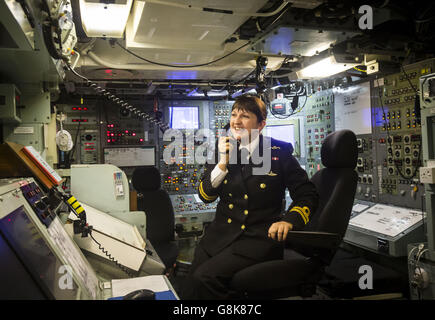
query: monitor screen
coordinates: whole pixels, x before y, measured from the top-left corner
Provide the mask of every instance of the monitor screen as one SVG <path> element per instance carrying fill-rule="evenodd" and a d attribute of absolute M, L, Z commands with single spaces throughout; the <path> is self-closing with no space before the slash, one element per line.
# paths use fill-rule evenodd
<path fill-rule="evenodd" d="M 78 287 L 75 281 L 72 282 L 70 287 L 63 287 L 61 285 L 65 271 L 61 272 L 63 264 L 48 245 L 45 238 L 38 229 L 33 221 L 30 219 L 24 206 L 21 206 L 0 220 L 0 233 L 8 242 L 29 272 L 35 283 L 28 282 L 27 285 L 31 287 L 35 285 L 40 288 L 49 299 L 64 299 L 71 300 L 76 299 Z"/>
<path fill-rule="evenodd" d="M 288 124 L 286 125 L 282 125 L 266 126 L 264 135 L 267 136 L 271 137 L 275 139 L 290 143 L 294 146 L 295 146 L 294 125 L 292 124 Z"/>
<path fill-rule="evenodd" d="M 169 107 L 169 120 L 170 128 L 177 129 L 199 129 L 199 107 Z"/>

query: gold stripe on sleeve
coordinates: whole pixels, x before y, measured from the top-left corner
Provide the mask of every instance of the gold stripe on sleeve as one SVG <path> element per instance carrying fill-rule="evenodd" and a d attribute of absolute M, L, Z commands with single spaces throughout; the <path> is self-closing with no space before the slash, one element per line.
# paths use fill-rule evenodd
<path fill-rule="evenodd" d="M 199 186 L 199 191 L 201 196 L 208 201 L 213 201 L 218 197 L 216 196 L 209 196 L 205 193 L 203 189 L 202 182 L 201 182 Z"/>
<path fill-rule="evenodd" d="M 300 207 L 294 207 L 289 211 L 291 212 L 293 212 L 291 211 L 296 212 L 300 214 L 300 215 L 303 219 L 305 224 L 307 224 L 309 220 L 308 215 L 308 214 L 304 212 L 304 210 Z"/>

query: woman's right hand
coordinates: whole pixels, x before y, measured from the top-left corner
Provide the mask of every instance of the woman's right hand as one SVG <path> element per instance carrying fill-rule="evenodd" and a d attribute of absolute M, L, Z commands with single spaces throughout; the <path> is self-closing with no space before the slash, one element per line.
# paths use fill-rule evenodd
<path fill-rule="evenodd" d="M 228 165 L 231 153 L 233 151 L 234 147 L 235 144 L 230 142 L 231 137 L 220 137 L 219 140 L 218 144 L 219 158 L 219 162 L 218 164 L 220 168 L 224 171 L 225 171 L 227 165 Z"/>

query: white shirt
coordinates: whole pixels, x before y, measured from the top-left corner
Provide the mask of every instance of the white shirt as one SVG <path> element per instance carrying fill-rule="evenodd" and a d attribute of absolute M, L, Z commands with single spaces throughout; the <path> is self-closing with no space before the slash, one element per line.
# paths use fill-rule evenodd
<path fill-rule="evenodd" d="M 217 164 L 212 171 L 211 174 L 211 183 L 213 188 L 216 188 L 221 184 L 228 172 L 227 168 L 226 171 L 221 170 Z M 243 146 L 243 145 L 238 146 L 240 151 L 242 148 L 246 148 L 248 151 L 248 159 L 259 143 L 259 136 L 256 137 L 256 138 L 247 145 Z"/>

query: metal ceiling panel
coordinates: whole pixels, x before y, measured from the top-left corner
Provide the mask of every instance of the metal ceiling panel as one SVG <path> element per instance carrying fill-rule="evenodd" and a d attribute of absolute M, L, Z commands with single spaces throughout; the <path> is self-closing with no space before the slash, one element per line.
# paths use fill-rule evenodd
<path fill-rule="evenodd" d="M 315 29 L 298 28 L 288 27 L 281 27 L 269 33 L 261 39 L 256 42 L 252 47 L 254 51 L 260 51 L 266 54 L 279 54 L 301 56 L 312 56 L 327 49 L 332 45 L 335 45 L 358 34 L 354 32 L 332 31 L 326 31 Z"/>
<path fill-rule="evenodd" d="M 236 15 L 185 9 L 170 6 L 139 1 L 135 1 L 130 18 L 127 24 L 126 33 L 127 47 L 132 48 L 152 48 L 193 51 L 221 51 L 224 41 L 230 37 L 249 17 Z M 266 4 L 268 0 L 222 0 L 218 1 L 214 0 L 196 0 L 188 2 L 191 6 L 218 8 L 240 12 L 256 12 Z M 185 4 L 185 1 L 179 0 L 173 0 L 174 3 Z"/>

